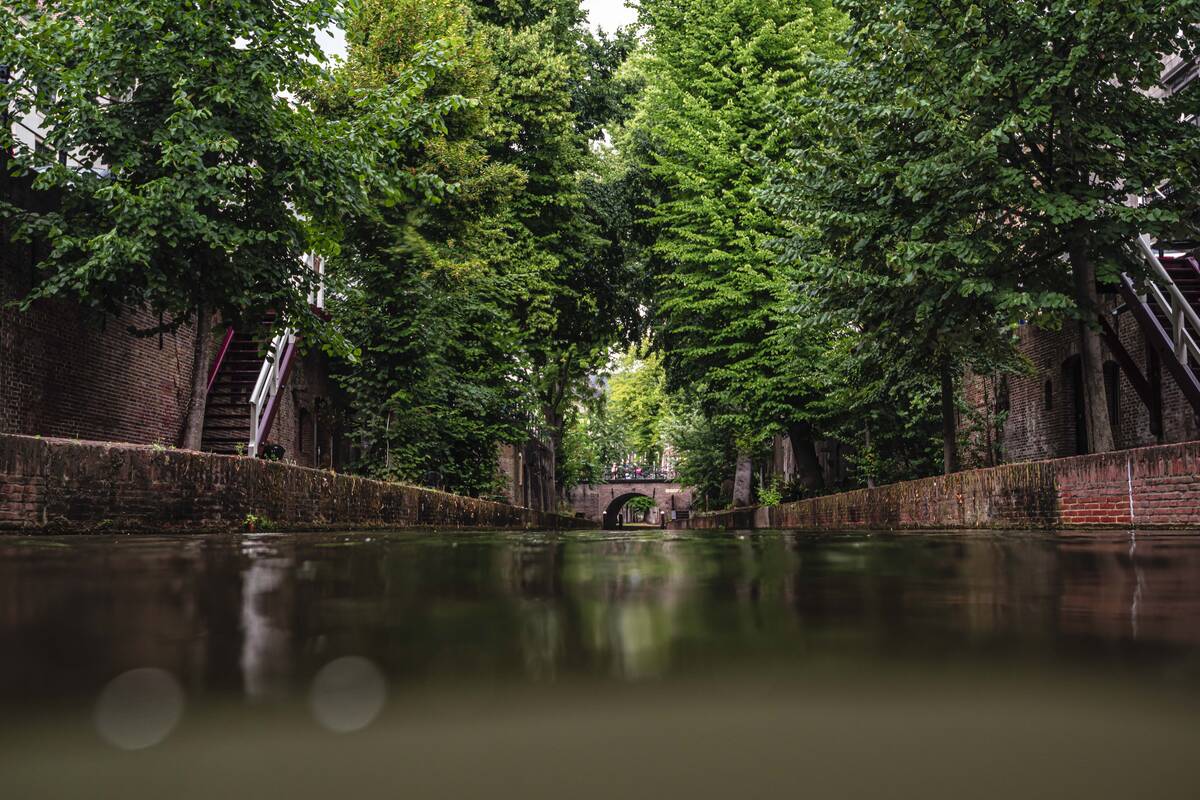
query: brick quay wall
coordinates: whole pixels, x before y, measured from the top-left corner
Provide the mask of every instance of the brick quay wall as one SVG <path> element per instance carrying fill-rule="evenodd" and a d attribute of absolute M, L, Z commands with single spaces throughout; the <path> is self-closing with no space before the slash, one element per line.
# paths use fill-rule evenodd
<path fill-rule="evenodd" d="M 699 514 L 672 527 L 694 529 L 905 530 L 938 529 L 1200 529 L 1200 441 L 1099 454 L 1015 464 L 922 479 L 766 507 L 738 509 Z"/>
<path fill-rule="evenodd" d="M 275 530 L 320 530 L 417 527 L 434 528 L 546 529 L 595 526 L 592 522 L 406 485 L 367 479 L 263 460 L 138 445 L 54 439 L 0 434 L 0 532 L 199 532 L 245 530 L 248 515 L 267 521 L 258 525 Z"/>

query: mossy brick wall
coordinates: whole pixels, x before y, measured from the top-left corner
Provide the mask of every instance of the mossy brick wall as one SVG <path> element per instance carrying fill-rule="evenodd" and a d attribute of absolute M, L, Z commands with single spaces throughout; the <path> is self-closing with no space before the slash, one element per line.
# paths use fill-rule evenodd
<path fill-rule="evenodd" d="M 253 459 L 133 445 L 0 435 L 0 530 L 33 532 L 148 531 L 180 531 L 229 530 L 241 528 L 251 513 L 285 530 L 390 527 L 485 528 L 517 529 L 591 526 L 584 521 L 431 490 Z"/>
<path fill-rule="evenodd" d="M 1157 528 L 1200 529 L 1200 441 L 1094 455 L 1008 465 L 906 482 L 769 507 L 734 510 L 698 515 L 676 527 L 703 528 L 774 528 L 820 530 L 855 529 L 894 530 L 917 529 L 1004 529 Z"/>

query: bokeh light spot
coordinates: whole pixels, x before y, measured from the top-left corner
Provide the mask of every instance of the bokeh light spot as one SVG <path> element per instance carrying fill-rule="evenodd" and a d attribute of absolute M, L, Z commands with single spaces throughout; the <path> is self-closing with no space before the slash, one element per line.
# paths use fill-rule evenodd
<path fill-rule="evenodd" d="M 184 693 L 177 680 L 165 670 L 154 668 L 139 668 L 122 673 L 108 683 L 100 693 L 95 709 L 94 720 L 99 735 L 110 744 L 125 750 L 138 750 L 153 746 L 165 739 L 179 722 L 184 707 Z"/>
<path fill-rule="evenodd" d="M 380 670 L 369 660 L 358 656 L 348 656 L 333 660 L 320 670 L 314 679 L 310 699 L 313 714 L 317 721 L 326 728 L 337 733 L 347 733 L 363 729 L 371 723 L 382 710 L 386 697 L 386 683 Z"/>

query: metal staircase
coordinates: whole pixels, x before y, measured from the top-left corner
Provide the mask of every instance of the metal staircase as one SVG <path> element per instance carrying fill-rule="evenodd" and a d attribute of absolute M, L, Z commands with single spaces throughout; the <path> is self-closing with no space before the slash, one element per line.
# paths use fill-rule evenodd
<path fill-rule="evenodd" d="M 204 451 L 255 457 L 262 455 L 290 373 L 298 354 L 299 339 L 292 328 L 275 333 L 277 320 L 274 313 L 268 313 L 251 329 L 236 330 L 230 325 L 210 370 L 202 445 Z M 307 256 L 304 261 L 307 267 L 317 274 L 316 286 L 307 298 L 313 314 L 329 319 L 325 311 L 324 264 L 318 256 Z"/>
<path fill-rule="evenodd" d="M 274 352 L 274 339 L 264 360 L 263 349 L 274 324 L 274 315 L 267 315 L 255 329 L 228 330 L 210 372 L 202 445 L 205 451 L 227 454 L 255 455 L 262 440 L 256 436 L 258 426 L 252 426 L 253 407 L 251 403 L 260 375 L 277 356 Z"/>
<path fill-rule="evenodd" d="M 1200 263 L 1190 254 L 1167 254 L 1162 251 L 1156 253 L 1148 237 L 1142 235 L 1135 243 L 1137 256 L 1145 262 L 1147 278 L 1140 286 L 1127 274 L 1121 274 L 1119 289 L 1127 308 L 1134 314 L 1151 349 L 1150 377 L 1143 377 L 1106 322 L 1102 321 L 1110 348 L 1117 356 L 1135 388 L 1154 413 L 1158 412 L 1159 398 L 1156 372 L 1159 364 L 1168 370 L 1196 412 L 1200 416 L 1200 272 Z"/>

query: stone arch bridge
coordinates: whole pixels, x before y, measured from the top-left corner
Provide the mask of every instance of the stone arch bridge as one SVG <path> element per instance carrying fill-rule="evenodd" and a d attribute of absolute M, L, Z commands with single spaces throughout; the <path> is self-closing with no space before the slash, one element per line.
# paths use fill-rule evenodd
<path fill-rule="evenodd" d="M 638 496 L 647 497 L 654 501 L 655 506 L 648 521 L 656 525 L 690 516 L 693 497 L 693 491 L 665 477 L 631 478 L 621 476 L 601 484 L 579 484 L 568 493 L 568 500 L 576 516 L 581 516 L 601 525 L 605 529 L 616 528 L 620 513 L 628 501 Z"/>

